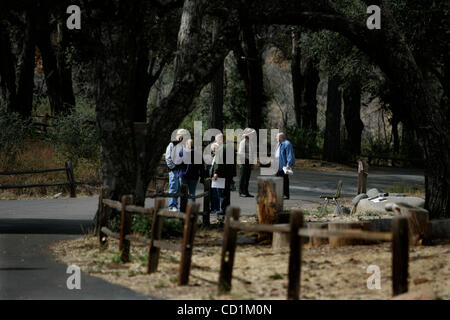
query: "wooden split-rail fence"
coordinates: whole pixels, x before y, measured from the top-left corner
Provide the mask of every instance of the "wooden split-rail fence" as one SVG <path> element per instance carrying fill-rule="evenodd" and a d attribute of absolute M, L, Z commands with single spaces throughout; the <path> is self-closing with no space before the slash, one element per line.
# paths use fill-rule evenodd
<path fill-rule="evenodd" d="M 180 198 L 180 211 L 185 213 L 189 199 L 196 199 L 203 198 L 203 202 L 202 221 L 203 226 L 210 226 L 210 219 L 211 207 L 210 203 L 211 195 L 211 179 L 205 179 L 204 186 L 204 192 L 199 194 L 193 195 L 189 195 L 188 188 L 187 184 L 182 184 L 179 193 L 174 193 L 156 192 L 147 194 L 145 198 L 170 198 L 175 197 Z"/>
<path fill-rule="evenodd" d="M 149 246 L 147 274 L 153 273 L 157 271 L 160 253 L 161 249 L 176 251 L 181 251 L 181 255 L 178 284 L 183 285 L 188 285 L 196 229 L 197 225 L 199 210 L 199 204 L 186 202 L 188 198 L 209 197 L 209 195 L 202 194 L 194 196 L 186 195 L 186 185 L 182 189 L 181 196 L 182 194 L 181 212 L 175 212 L 164 209 L 165 201 L 159 198 L 155 199 L 155 204 L 154 208 L 149 208 L 133 205 L 133 197 L 130 195 L 123 195 L 121 202 L 108 199 L 103 199 L 103 190 L 100 196 L 99 231 L 99 241 L 101 246 L 105 245 L 108 237 L 119 240 L 119 249 L 121 261 L 128 262 L 130 253 L 130 242 L 136 242 Z M 181 244 L 175 244 L 161 238 L 163 222 L 163 218 L 175 218 L 184 220 L 184 226 Z M 151 238 L 149 239 L 131 234 L 132 214 L 139 214 L 143 216 L 152 216 Z M 121 212 L 120 223 L 120 232 L 116 233 L 107 228 L 107 217 L 105 207 L 111 208 Z M 163 197 L 172 197 L 177 196 L 176 194 L 162 194 Z M 155 198 L 158 195 L 150 195 Z"/>
<path fill-rule="evenodd" d="M 392 286 L 394 296 L 408 291 L 408 254 L 409 250 L 408 231 L 408 218 L 399 216 L 394 217 L 393 222 L 392 232 L 377 232 L 357 230 L 331 230 L 309 229 L 303 227 L 304 223 L 303 214 L 302 210 L 293 210 L 290 215 L 290 222 L 288 226 L 278 225 L 260 224 L 256 225 L 239 221 L 240 213 L 240 208 L 228 207 L 226 215 L 218 288 L 219 292 L 230 292 L 232 285 L 232 274 L 235 256 L 237 241 L 237 231 L 275 233 L 273 232 L 289 233 L 290 241 L 288 272 L 288 287 L 287 298 L 291 300 L 298 300 L 299 298 L 301 283 L 301 261 L 302 249 L 301 238 L 306 237 L 325 238 L 334 237 L 360 239 L 375 241 L 392 241 Z"/>
<path fill-rule="evenodd" d="M 41 187 L 64 186 L 68 186 L 70 194 L 70 197 L 76 197 L 76 186 L 83 184 L 91 184 L 96 185 L 101 184 L 96 182 L 82 182 L 76 181 L 74 175 L 74 171 L 72 161 L 68 160 L 65 164 L 64 168 L 59 168 L 36 170 L 15 171 L 7 172 L 0 172 L 0 175 L 14 175 L 35 174 L 39 174 L 53 172 L 59 172 L 63 171 L 66 172 L 67 181 L 46 183 L 32 184 L 10 185 L 0 185 L 0 190 L 11 189 L 17 189 L 30 188 Z"/>

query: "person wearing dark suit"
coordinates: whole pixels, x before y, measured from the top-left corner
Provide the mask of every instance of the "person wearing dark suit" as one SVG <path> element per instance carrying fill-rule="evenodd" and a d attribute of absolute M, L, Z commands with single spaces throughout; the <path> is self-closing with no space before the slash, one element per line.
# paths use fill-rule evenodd
<path fill-rule="evenodd" d="M 277 150 L 276 148 L 275 157 L 278 161 L 279 164 L 278 171 L 275 176 L 283 177 L 283 187 L 284 199 L 290 199 L 289 184 L 289 175 L 284 172 L 283 168 L 285 167 L 291 170 L 295 164 L 295 157 L 293 149 L 291 142 L 287 140 L 284 133 L 279 133 L 277 137 L 278 141 Z"/>
<path fill-rule="evenodd" d="M 234 148 L 230 147 L 233 151 L 233 159 L 229 159 L 226 157 L 227 143 L 223 143 L 216 152 L 216 157 L 215 162 L 213 166 L 213 179 L 217 181 L 217 178 L 225 178 L 225 189 L 219 189 L 220 203 L 220 210 L 218 214 L 224 215 L 228 206 L 230 205 L 231 197 L 231 188 L 233 181 L 233 179 L 236 175 L 236 170 Z"/>

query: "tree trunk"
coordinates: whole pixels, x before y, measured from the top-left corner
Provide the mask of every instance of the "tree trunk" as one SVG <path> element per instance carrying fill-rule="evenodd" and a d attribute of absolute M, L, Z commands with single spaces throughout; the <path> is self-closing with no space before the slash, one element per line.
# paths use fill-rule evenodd
<path fill-rule="evenodd" d="M 45 4 L 42 3 L 39 12 L 37 38 L 37 44 L 41 53 L 42 58 L 47 90 L 51 111 L 55 115 L 68 113 L 73 108 L 75 101 L 72 85 L 71 70 L 66 64 L 64 54 L 64 42 L 62 34 L 64 26 L 60 26 L 57 36 L 59 41 L 56 43 L 52 43 L 52 31 L 49 22 L 49 11 Z"/>
<path fill-rule="evenodd" d="M 243 51 L 245 56 L 246 74 L 242 76 L 247 92 L 248 99 L 247 100 L 248 104 L 247 115 L 247 126 L 256 130 L 261 128 L 263 120 L 263 109 L 265 101 L 263 79 L 263 66 L 261 54 L 258 49 L 256 43 L 254 28 L 248 21 L 246 12 L 241 12 L 241 17 L 240 22 L 243 39 Z M 240 71 L 245 71 L 240 68 L 239 68 Z"/>
<path fill-rule="evenodd" d="M 302 94 L 302 126 L 305 128 L 309 128 L 317 131 L 317 88 L 320 81 L 319 72 L 312 60 L 309 59 L 305 61 L 304 74 L 304 80 L 305 78 Z"/>
<path fill-rule="evenodd" d="M 318 70 L 316 68 L 313 61 L 302 57 L 299 38 L 300 34 L 297 32 L 292 32 L 292 50 L 291 71 L 293 91 L 294 107 L 297 125 L 302 128 L 313 129 L 313 130 L 317 129 L 317 101 L 316 97 L 317 93 L 317 87 L 320 81 Z"/>
<path fill-rule="evenodd" d="M 67 29 L 65 25 L 65 21 L 63 19 L 58 21 L 57 28 L 57 40 L 56 57 L 59 80 L 61 91 L 63 107 L 63 112 L 66 113 L 73 109 L 75 105 L 75 98 L 73 90 L 72 74 L 72 70 L 71 66 L 67 64 L 65 53 L 67 46 Z"/>
<path fill-rule="evenodd" d="M 223 115 L 224 93 L 224 67 L 223 62 L 218 69 L 211 83 L 211 105 L 210 112 L 208 120 L 208 127 L 217 129 L 221 131 L 223 130 Z M 217 36 L 218 28 L 216 20 L 214 24 L 212 41 L 214 42 Z"/>
<path fill-rule="evenodd" d="M 341 111 L 341 94 L 339 88 L 339 80 L 335 77 L 331 77 L 328 82 L 327 102 L 326 119 L 326 123 L 324 139 L 323 156 L 323 160 L 328 161 L 335 162 L 340 160 L 340 133 Z"/>
<path fill-rule="evenodd" d="M 31 8 L 25 12 L 26 22 L 24 34 L 23 49 L 21 56 L 21 60 L 19 64 L 19 72 L 17 98 L 17 106 L 19 112 L 24 119 L 31 117 L 32 111 L 34 80 L 35 54 L 36 54 L 36 37 L 35 30 L 36 26 L 35 21 L 35 16 L 36 14 Z"/>
<path fill-rule="evenodd" d="M 16 92 L 16 85 L 15 64 L 14 57 L 11 50 L 11 44 L 10 40 L 9 35 L 6 29 L 2 23 L 0 31 L 0 92 L 1 106 L 5 108 L 9 112 L 17 111 Z"/>
<path fill-rule="evenodd" d="M 347 148 L 352 156 L 356 156 L 360 155 L 361 151 L 361 135 L 364 127 L 363 123 L 360 118 L 361 98 L 361 86 L 359 80 L 352 80 L 348 87 L 344 89 L 343 93 L 344 109 L 344 115 L 345 125 L 347 130 L 348 136 L 346 143 Z"/>
<path fill-rule="evenodd" d="M 392 129 L 394 154 L 398 154 L 400 151 L 400 146 L 399 133 L 398 129 L 399 121 L 397 117 L 396 117 L 394 113 L 391 120 Z"/>
<path fill-rule="evenodd" d="M 301 69 L 301 57 L 300 38 L 299 32 L 294 31 L 291 36 L 292 38 L 292 45 L 291 68 L 292 85 L 293 93 L 294 108 L 295 114 L 296 122 L 299 127 L 302 127 L 302 85 L 304 82 L 302 78 Z"/>

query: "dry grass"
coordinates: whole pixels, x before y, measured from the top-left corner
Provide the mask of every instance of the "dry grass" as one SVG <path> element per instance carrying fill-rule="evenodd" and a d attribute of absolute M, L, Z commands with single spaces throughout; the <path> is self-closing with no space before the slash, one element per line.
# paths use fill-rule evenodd
<path fill-rule="evenodd" d="M 43 141 L 37 140 L 32 140 L 27 142 L 24 152 L 17 156 L 13 164 L 6 165 L 4 162 L 0 161 L 0 171 L 12 171 L 35 170 L 59 168 L 63 168 L 66 159 L 59 159 L 51 147 Z M 0 176 L 0 185 L 38 184 L 42 183 L 63 182 L 67 181 L 66 172 L 56 172 L 37 174 L 14 175 L 8 176 Z M 35 188 L 0 190 L 0 200 L 8 199 L 39 198 L 50 197 L 59 192 L 68 193 L 67 187 L 39 187 Z M 75 179 L 78 181 L 100 181 L 100 165 L 85 161 L 79 161 L 74 168 Z M 89 186 L 77 186 L 77 193 L 81 195 L 91 195 L 97 193 L 97 189 Z"/>
<path fill-rule="evenodd" d="M 200 230 L 196 238 L 189 286 L 177 286 L 177 280 L 180 255 L 162 250 L 158 271 L 150 275 L 146 275 L 147 247 L 132 246 L 132 262 L 124 264 L 118 263 L 118 250 L 117 241 L 111 240 L 107 249 L 100 251 L 96 238 L 86 237 L 57 243 L 51 247 L 57 259 L 67 264 L 77 264 L 84 271 L 113 283 L 124 286 L 143 294 L 169 299 L 285 299 L 287 287 L 288 249 L 273 250 L 269 245 L 244 244 L 238 245 L 233 272 L 232 293 L 220 295 L 216 292 L 220 260 L 222 231 Z M 301 299 L 389 299 L 391 295 L 391 252 L 389 242 L 380 245 L 342 247 L 334 249 L 324 246 L 317 248 L 310 248 L 306 245 L 303 250 Z M 413 247 L 410 251 L 410 290 L 428 287 L 442 299 L 450 299 L 450 243 L 429 247 Z M 366 271 L 368 266 L 375 264 L 381 268 L 381 290 L 369 290 L 366 285 L 369 275 Z"/>

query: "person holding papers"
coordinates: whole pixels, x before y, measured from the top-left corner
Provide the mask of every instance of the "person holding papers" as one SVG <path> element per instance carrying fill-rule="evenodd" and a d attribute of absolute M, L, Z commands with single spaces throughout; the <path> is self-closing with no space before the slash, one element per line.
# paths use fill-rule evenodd
<path fill-rule="evenodd" d="M 291 142 L 287 140 L 284 133 L 280 133 L 277 135 L 278 143 L 277 148 L 275 154 L 275 160 L 279 162 L 279 167 L 278 171 L 275 176 L 283 177 L 283 187 L 284 199 L 290 199 L 289 186 L 289 175 L 292 175 L 293 173 L 292 169 L 295 164 L 295 157 L 293 149 Z"/>
<path fill-rule="evenodd" d="M 211 186 L 211 213 L 216 214 L 219 210 L 220 212 L 220 202 L 219 189 L 215 187 L 215 184 Z M 213 172 L 215 160 L 216 151 L 219 149 L 220 145 L 214 142 L 211 146 L 211 152 L 212 160 L 211 165 L 207 165 L 207 169 L 206 170 L 210 178 L 213 178 L 214 173 Z"/>
<path fill-rule="evenodd" d="M 232 156 L 230 160 L 226 155 L 227 153 L 227 147 L 228 143 L 223 143 L 216 152 L 215 160 L 213 167 L 213 174 L 212 187 L 215 187 L 219 189 L 220 205 L 220 211 L 216 214 L 220 215 L 224 215 L 226 213 L 226 209 L 230 204 L 231 190 L 231 186 L 233 179 L 236 175 L 235 157 L 234 150 L 233 146 L 229 145 L 230 150 L 232 150 Z"/>

